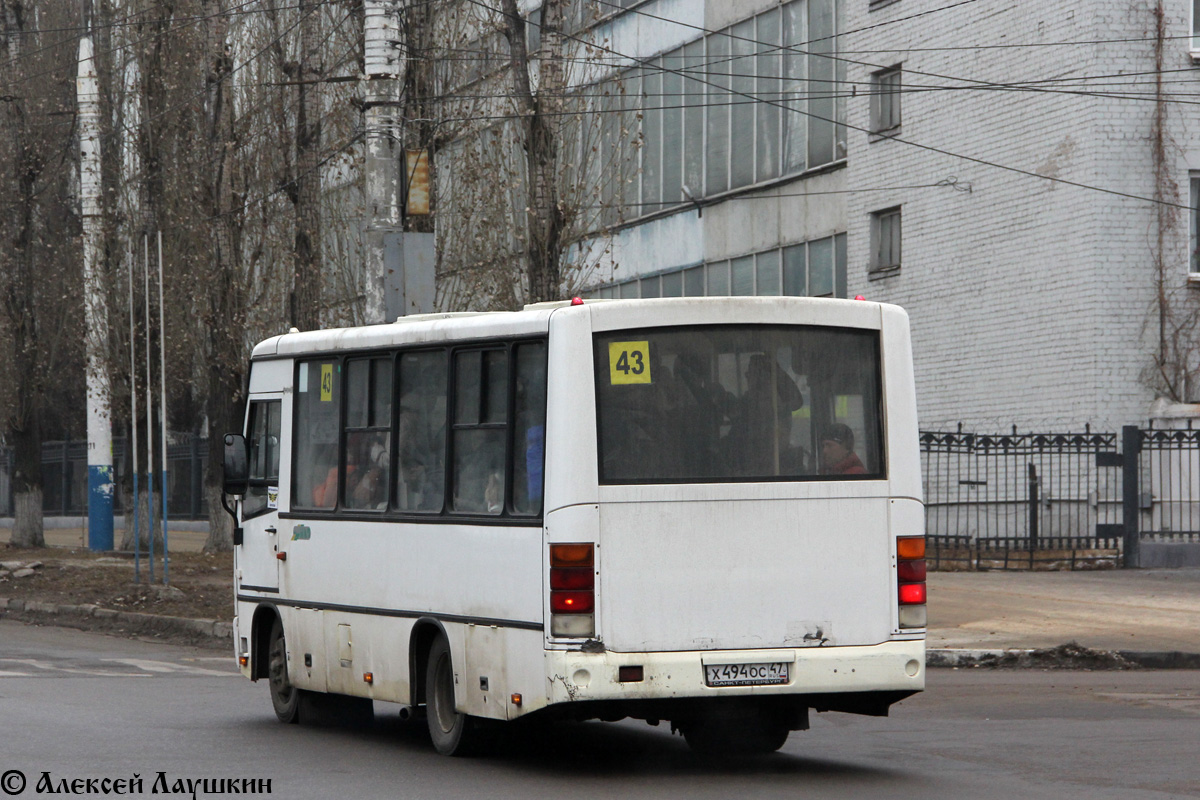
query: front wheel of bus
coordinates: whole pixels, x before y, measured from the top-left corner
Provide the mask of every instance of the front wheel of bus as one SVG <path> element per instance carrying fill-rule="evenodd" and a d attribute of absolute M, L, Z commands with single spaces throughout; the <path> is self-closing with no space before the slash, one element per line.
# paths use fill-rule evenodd
<path fill-rule="evenodd" d="M 439 637 L 432 646 L 427 663 L 426 684 L 427 723 L 433 744 L 439 754 L 454 756 L 467 755 L 475 746 L 477 735 L 473 719 L 468 715 L 458 712 L 455 707 L 454 676 L 449 644 L 444 637 Z"/>
<path fill-rule="evenodd" d="M 277 616 L 273 623 L 270 635 L 268 657 L 268 680 L 273 708 L 279 720 L 285 723 L 298 723 L 301 697 L 301 691 L 290 682 L 288 674 L 286 644 L 282 622 Z"/>

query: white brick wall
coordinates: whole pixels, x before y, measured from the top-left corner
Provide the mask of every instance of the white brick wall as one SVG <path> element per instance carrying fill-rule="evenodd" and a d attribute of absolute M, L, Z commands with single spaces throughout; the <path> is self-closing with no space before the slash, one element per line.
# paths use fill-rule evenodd
<path fill-rule="evenodd" d="M 880 190 L 849 196 L 848 209 L 849 292 L 904 305 L 912 317 L 921 425 L 940 428 L 961 421 L 974 428 L 1052 428 L 1113 427 L 1146 419 L 1151 396 L 1139 377 L 1156 345 L 1153 252 L 1155 217 L 1152 205 L 1056 183 L 926 151 L 895 141 L 868 142 L 866 133 L 851 131 L 847 182 L 852 188 Z M 969 50 L 972 44 L 1046 44 L 1148 36 L 1154 23 L 1145 2 L 1114 0 L 1088 3 L 1086 12 L 1070 2 L 1017 3 L 987 0 L 851 35 L 847 50 L 854 51 L 849 80 L 865 86 L 875 66 L 903 62 L 905 87 L 1042 80 L 1071 76 L 1145 72 L 1154 69 L 1151 42 Z M 1153 102 L 1066 94 L 964 89 L 904 93 L 901 138 L 1031 172 L 1148 197 L 1154 193 L 1149 141 Z M 903 207 L 903 269 L 894 277 L 868 282 L 869 212 L 898 203 Z M 942 0 L 905 0 L 869 14 L 866 1 L 848 5 L 850 31 L 944 6 Z M 1171 106 L 1170 129 L 1177 146 L 1200 166 L 1200 143 L 1185 133 L 1200 122 L 1198 106 Z M 1186 218 L 1180 218 L 1180 234 L 1169 244 L 1175 282 L 1186 273 Z M 1171 0 L 1169 35 L 1184 36 L 1188 22 L 1186 2 Z M 869 99 L 863 95 L 850 101 L 850 125 L 868 127 Z M 1190 68 L 1184 41 L 1171 40 L 1166 69 Z M 952 176 L 972 186 L 969 195 L 947 188 L 883 189 L 933 183 Z M 1113 87 L 1115 91 L 1146 92 L 1153 76 L 1142 76 L 1141 85 Z M 1186 168 L 1175 167 L 1175 178 L 1186 192 Z"/>

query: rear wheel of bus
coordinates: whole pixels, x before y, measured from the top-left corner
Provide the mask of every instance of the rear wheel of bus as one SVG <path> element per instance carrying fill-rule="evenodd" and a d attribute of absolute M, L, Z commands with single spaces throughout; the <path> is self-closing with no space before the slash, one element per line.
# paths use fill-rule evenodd
<path fill-rule="evenodd" d="M 478 720 L 457 711 L 455 707 L 454 676 L 449 643 L 440 635 L 434 642 L 429 654 L 426 670 L 426 717 L 431 739 L 437 752 L 444 755 L 458 756 L 467 755 L 475 749 L 479 740 Z"/>
<path fill-rule="evenodd" d="M 778 751 L 787 740 L 790 731 L 783 723 L 774 720 L 762 718 L 742 719 L 712 719 L 694 722 L 680 726 L 689 747 L 698 754 L 719 759 L 769 754 Z"/>

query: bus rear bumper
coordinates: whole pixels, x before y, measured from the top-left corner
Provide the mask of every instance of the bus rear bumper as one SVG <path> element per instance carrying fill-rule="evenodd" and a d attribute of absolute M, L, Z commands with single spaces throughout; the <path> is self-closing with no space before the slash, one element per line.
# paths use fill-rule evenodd
<path fill-rule="evenodd" d="M 899 694 L 905 696 L 925 689 L 925 644 L 923 639 L 885 642 L 877 645 L 758 650 L 716 650 L 642 653 L 559 651 L 545 651 L 549 705 L 587 701 L 641 701 L 680 698 L 714 698 L 748 696 L 784 696 L 807 695 L 824 698 L 847 693 Z M 738 680 L 739 665 L 746 665 L 746 681 L 779 680 L 777 664 L 786 664 L 786 681 L 773 684 L 711 686 L 706 678 L 707 667 L 731 667 L 723 671 L 726 680 Z M 764 672 L 775 675 L 764 679 Z"/>

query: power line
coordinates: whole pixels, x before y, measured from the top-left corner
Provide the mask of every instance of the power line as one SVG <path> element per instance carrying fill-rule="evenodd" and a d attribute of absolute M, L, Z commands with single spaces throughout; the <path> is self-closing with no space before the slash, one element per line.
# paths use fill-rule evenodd
<path fill-rule="evenodd" d="M 893 135 L 888 140 L 941 155 L 1054 183 L 1153 204 L 1190 210 L 1190 206 L 1156 199 L 1087 184 L 1055 176 L 1044 175 L 1028 170 L 956 152 Z M 812 112 L 773 101 L 762 100 L 752 93 L 729 88 L 731 93 L 819 121 L 870 135 L 876 132 L 867 128 L 828 118 Z M 644 67 L 685 77 L 682 71 L 652 64 L 653 58 L 640 58 L 623 53 L 603 44 L 582 40 L 571 34 L 563 33 L 563 37 L 596 49 L 608 52 Z M 625 13 L 641 14 L 654 19 L 665 19 L 634 8 Z M 945 7 L 940 10 L 966 4 L 975 0 L 964 0 L 964 2 Z M 488 8 L 481 0 L 467 0 L 471 3 Z M 704 80 L 705 85 L 715 85 L 710 81 Z M 922 16 L 931 12 L 922 12 L 916 16 Z"/>

